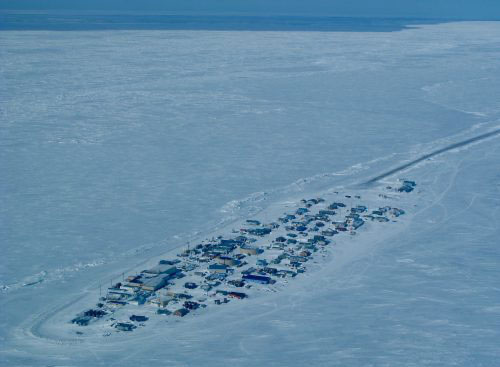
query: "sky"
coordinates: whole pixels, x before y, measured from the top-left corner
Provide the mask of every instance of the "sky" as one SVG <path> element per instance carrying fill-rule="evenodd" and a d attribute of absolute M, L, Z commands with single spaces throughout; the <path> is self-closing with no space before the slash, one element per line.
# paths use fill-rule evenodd
<path fill-rule="evenodd" d="M 118 12 L 122 11 L 145 12 L 194 13 L 266 15 L 314 15 L 337 16 L 376 16 L 399 17 L 444 18 L 479 19 L 500 19 L 500 0 L 0 0 L 0 10 L 69 10 L 77 12 L 88 11 Z"/>

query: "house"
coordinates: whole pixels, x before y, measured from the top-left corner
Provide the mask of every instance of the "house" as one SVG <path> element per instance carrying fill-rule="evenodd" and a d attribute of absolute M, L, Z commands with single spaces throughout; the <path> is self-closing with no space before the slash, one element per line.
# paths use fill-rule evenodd
<path fill-rule="evenodd" d="M 143 293 L 138 293 L 134 298 L 130 300 L 130 304 L 138 305 L 142 305 L 142 304 L 146 303 L 148 297 L 149 296 Z"/>
<path fill-rule="evenodd" d="M 227 240 L 221 239 L 218 245 L 214 246 L 214 249 L 216 249 L 225 253 L 228 253 L 234 250 L 237 246 L 241 244 L 241 242 L 235 240 L 229 239 L 231 240 Z"/>
<path fill-rule="evenodd" d="M 142 275 L 136 275 L 134 276 L 130 276 L 127 278 L 128 282 L 125 286 L 127 288 L 135 289 L 141 287 L 143 283 Z"/>
<path fill-rule="evenodd" d="M 155 312 L 158 314 L 165 315 L 170 315 L 172 312 L 166 309 L 159 309 Z"/>
<path fill-rule="evenodd" d="M 232 266 L 236 266 L 240 264 L 240 261 L 228 256 L 220 256 L 215 259 L 217 263 L 224 265 Z"/>
<path fill-rule="evenodd" d="M 324 215 L 316 215 L 314 219 L 319 221 L 326 222 L 330 222 L 330 218 L 328 216 Z"/>
<path fill-rule="evenodd" d="M 276 268 L 270 267 L 265 267 L 262 271 L 265 273 L 272 274 L 276 274 L 277 270 Z"/>
<path fill-rule="evenodd" d="M 124 306 L 128 303 L 126 301 L 110 300 L 109 300 L 105 303 L 110 307 L 117 308 L 123 306 Z"/>
<path fill-rule="evenodd" d="M 353 214 L 359 214 L 364 212 L 368 209 L 367 208 L 366 206 L 358 205 L 358 206 L 351 208 L 350 211 Z"/>
<path fill-rule="evenodd" d="M 223 280 L 226 278 L 228 274 L 226 273 L 213 273 L 209 275 L 204 278 L 208 281 L 214 281 Z"/>
<path fill-rule="evenodd" d="M 285 216 L 278 219 L 280 222 L 285 223 L 290 222 L 288 221 L 296 219 L 296 216 L 292 214 L 287 214 L 289 215 L 285 215 Z"/>
<path fill-rule="evenodd" d="M 315 243 L 321 241 L 326 241 L 326 238 L 322 235 L 315 235 L 311 241 L 310 239 L 310 242 Z"/>
<path fill-rule="evenodd" d="M 331 237 L 339 233 L 336 231 L 331 229 L 327 229 L 327 230 L 321 232 L 322 235 L 325 236 Z"/>
<path fill-rule="evenodd" d="M 131 331 L 136 328 L 136 326 L 130 323 L 117 323 L 115 326 L 116 329 L 120 331 Z"/>
<path fill-rule="evenodd" d="M 143 273 L 149 274 L 153 274 L 160 275 L 158 274 L 173 275 L 181 270 L 179 270 L 175 267 L 168 264 L 158 264 L 158 265 L 150 269 L 143 271 Z"/>
<path fill-rule="evenodd" d="M 185 308 L 182 308 L 177 310 L 173 313 L 175 316 L 183 317 L 189 313 L 189 310 Z"/>
<path fill-rule="evenodd" d="M 334 215 L 337 213 L 333 210 L 320 210 L 319 213 L 319 215 L 323 216 Z"/>
<path fill-rule="evenodd" d="M 100 318 L 106 315 L 107 314 L 105 311 L 97 309 L 90 309 L 86 311 L 85 311 L 83 315 L 86 316 L 97 318 Z"/>
<path fill-rule="evenodd" d="M 333 223 L 337 231 L 345 231 L 347 230 L 347 226 L 345 222 L 335 222 Z"/>
<path fill-rule="evenodd" d="M 256 271 L 257 270 L 253 267 L 251 267 L 247 269 L 241 272 L 243 273 L 241 274 L 246 275 L 251 274 L 251 273 Z"/>
<path fill-rule="evenodd" d="M 360 218 L 355 218 L 351 220 L 350 219 L 350 223 L 354 229 L 357 229 L 364 224 L 364 221 Z"/>
<path fill-rule="evenodd" d="M 179 259 L 175 259 L 173 260 L 161 260 L 160 259 L 159 264 L 166 265 L 174 265 L 180 262 L 180 260 Z"/>
<path fill-rule="evenodd" d="M 271 282 L 271 278 L 266 276 L 262 276 L 258 275 L 249 274 L 243 276 L 242 279 L 247 282 L 251 282 L 261 284 L 268 284 Z"/>
<path fill-rule="evenodd" d="M 139 322 L 144 322 L 149 320 L 149 318 L 145 316 L 137 315 L 133 315 L 128 318 L 132 321 Z"/>
<path fill-rule="evenodd" d="M 292 271 L 288 270 L 279 270 L 277 274 L 275 275 L 283 277 L 289 276 L 294 277 L 296 276 L 296 273 Z"/>
<path fill-rule="evenodd" d="M 245 246 L 240 246 L 239 251 L 241 254 L 252 255 L 256 255 L 259 253 L 259 249 L 255 247 Z"/>
<path fill-rule="evenodd" d="M 285 244 L 283 243 L 273 243 L 269 246 L 267 247 L 270 249 L 278 249 L 283 250 L 285 246 Z"/>
<path fill-rule="evenodd" d="M 185 309 L 192 310 L 197 310 L 195 309 L 199 308 L 200 304 L 196 302 L 192 301 L 185 301 L 183 305 Z"/>
<path fill-rule="evenodd" d="M 210 264 L 208 268 L 209 271 L 214 274 L 215 273 L 224 273 L 224 274 L 228 272 L 229 268 L 227 265 L 221 264 Z"/>
<path fill-rule="evenodd" d="M 298 208 L 295 213 L 298 215 L 302 215 L 310 211 L 308 210 L 310 209 L 304 208 Z"/>
<path fill-rule="evenodd" d="M 228 284 L 232 285 L 236 287 L 242 287 L 246 284 L 241 280 L 239 280 L 235 279 L 237 280 L 232 280 L 228 281 Z"/>
<path fill-rule="evenodd" d="M 409 193 L 409 192 L 413 191 L 416 186 L 416 184 L 414 181 L 404 180 L 402 185 L 401 187 L 397 189 L 398 190 L 396 191 Z"/>
<path fill-rule="evenodd" d="M 288 257 L 290 264 L 293 262 L 306 262 L 307 260 L 307 258 L 300 256 L 290 256 Z"/>
<path fill-rule="evenodd" d="M 230 247 L 234 248 L 247 240 L 246 237 L 242 236 L 239 236 L 234 239 L 221 239 L 219 243 L 220 246 Z"/>
<path fill-rule="evenodd" d="M 340 208 L 342 208 L 346 206 L 346 205 L 340 202 L 335 202 L 331 204 L 328 208 L 328 209 L 333 210 Z"/>
<path fill-rule="evenodd" d="M 229 297 L 238 299 L 242 299 L 247 297 L 245 293 L 237 292 L 230 292 L 228 295 Z"/>
<path fill-rule="evenodd" d="M 247 223 L 251 225 L 255 225 L 257 226 L 261 224 L 260 221 L 256 220 L 246 220 L 246 224 Z"/>
<path fill-rule="evenodd" d="M 212 288 L 212 286 L 208 284 L 202 284 L 204 285 L 200 286 L 200 289 L 205 290 L 203 291 L 209 292 Z"/>
<path fill-rule="evenodd" d="M 259 266 L 267 266 L 268 264 L 267 260 L 263 259 L 259 259 L 258 261 L 257 259 L 256 265 Z"/>
<path fill-rule="evenodd" d="M 197 265 L 193 264 L 186 264 L 182 266 L 182 269 L 187 272 L 191 271 L 197 268 Z"/>
<path fill-rule="evenodd" d="M 252 229 L 247 229 L 246 232 L 252 235 L 262 236 L 270 234 L 273 231 L 269 228 L 256 228 Z"/>
<path fill-rule="evenodd" d="M 132 275 L 130 276 L 129 276 L 126 278 L 127 282 L 131 282 L 135 280 L 139 277 L 141 276 L 136 275 Z"/>
<path fill-rule="evenodd" d="M 392 208 L 390 212 L 396 217 L 400 217 L 398 216 L 405 214 L 405 211 L 401 209 L 397 208 Z"/>
<path fill-rule="evenodd" d="M 124 300 L 130 297 L 131 295 L 132 294 L 124 293 L 112 292 L 108 292 L 108 293 L 106 296 L 106 301 L 119 301 Z"/>
<path fill-rule="evenodd" d="M 168 296 L 164 296 L 156 298 L 155 298 L 148 302 L 151 303 L 149 304 L 156 305 L 161 308 L 165 308 L 170 302 L 174 300 L 174 297 Z"/>
<path fill-rule="evenodd" d="M 81 315 L 71 320 L 71 322 L 80 326 L 87 326 L 92 319 L 92 317 L 90 316 L 85 316 Z"/>

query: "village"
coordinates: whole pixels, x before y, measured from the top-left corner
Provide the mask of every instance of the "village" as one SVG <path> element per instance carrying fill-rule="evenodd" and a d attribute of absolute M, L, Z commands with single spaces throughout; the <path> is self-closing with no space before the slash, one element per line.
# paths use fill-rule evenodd
<path fill-rule="evenodd" d="M 358 195 L 344 195 L 342 200 L 327 203 L 323 198 L 302 199 L 297 209 L 290 213 L 285 213 L 271 223 L 262 223 L 258 220 L 248 218 L 240 229 L 232 231 L 232 236 L 209 238 L 195 245 L 189 245 L 174 258 L 160 260 L 157 265 L 126 277 L 111 286 L 100 297 L 95 307 L 77 315 L 71 322 L 80 327 L 103 321 L 116 331 L 132 331 L 138 327 L 145 326 L 150 317 L 184 317 L 189 314 L 195 314 L 208 307 L 221 306 L 230 302 L 243 300 L 259 290 L 269 290 L 270 286 L 285 283 L 308 270 L 308 264 L 320 253 L 324 253 L 328 247 L 333 246 L 337 236 L 353 236 L 366 222 L 385 223 L 394 221 L 406 212 L 402 209 L 389 206 L 370 208 L 358 203 L 362 198 Z M 412 192 L 416 186 L 414 181 L 402 180 L 397 188 L 387 186 L 388 190 L 404 194 Z M 119 311 L 125 308 L 133 308 L 133 314 L 124 319 Z"/>

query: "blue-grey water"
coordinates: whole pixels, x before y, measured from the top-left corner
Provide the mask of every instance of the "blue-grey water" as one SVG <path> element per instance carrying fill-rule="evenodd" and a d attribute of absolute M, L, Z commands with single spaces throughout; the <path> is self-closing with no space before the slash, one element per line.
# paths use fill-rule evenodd
<path fill-rule="evenodd" d="M 116 14 L 110 14 L 95 12 L 34 11 L 33 12 L 0 11 L 0 30 L 46 30 L 63 31 L 74 30 L 182 30 L 253 31 L 320 31 L 379 32 L 391 32 L 410 28 L 416 25 L 442 23 L 446 19 L 390 18 L 376 18 L 317 16 L 278 16 L 274 15 L 264 16 L 238 15 L 199 15 L 157 14 L 142 14 L 135 12 L 123 12 Z"/>

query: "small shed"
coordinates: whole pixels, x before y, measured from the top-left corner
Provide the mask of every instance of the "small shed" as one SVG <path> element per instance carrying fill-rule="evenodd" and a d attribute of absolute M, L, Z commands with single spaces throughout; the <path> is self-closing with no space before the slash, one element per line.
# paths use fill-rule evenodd
<path fill-rule="evenodd" d="M 115 326 L 116 329 L 120 331 L 131 331 L 136 328 L 136 326 L 130 323 L 117 323 Z"/>
<path fill-rule="evenodd" d="M 246 298 L 246 294 L 241 292 L 231 292 L 227 295 L 232 298 L 241 299 Z"/>
<path fill-rule="evenodd" d="M 227 272 L 229 268 L 227 265 L 221 264 L 213 264 L 208 267 L 208 268 L 211 273 L 227 273 Z"/>
<path fill-rule="evenodd" d="M 240 246 L 239 250 L 241 254 L 252 255 L 257 255 L 259 252 L 258 248 L 249 246 Z"/>

